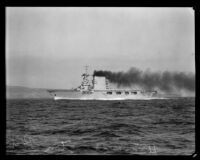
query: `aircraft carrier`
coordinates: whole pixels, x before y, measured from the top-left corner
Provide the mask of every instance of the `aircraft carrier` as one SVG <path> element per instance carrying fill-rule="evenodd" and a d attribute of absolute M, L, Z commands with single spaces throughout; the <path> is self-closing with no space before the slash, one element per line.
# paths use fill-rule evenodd
<path fill-rule="evenodd" d="M 109 86 L 109 80 L 105 78 L 107 77 L 90 75 L 88 73 L 88 66 L 86 66 L 85 73 L 82 74 L 82 80 L 81 85 L 74 89 L 60 89 L 48 90 L 48 91 L 52 97 L 56 100 L 68 99 L 77 100 L 117 100 L 136 99 L 147 99 L 156 97 L 157 93 L 158 92 L 154 90 L 152 91 L 139 90 L 129 89 L 111 89 Z M 91 81 L 88 77 L 92 77 Z"/>

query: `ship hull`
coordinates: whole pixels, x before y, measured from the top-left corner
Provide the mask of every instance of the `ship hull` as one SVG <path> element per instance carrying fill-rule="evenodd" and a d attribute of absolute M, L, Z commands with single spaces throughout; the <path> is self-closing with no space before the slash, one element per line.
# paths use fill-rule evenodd
<path fill-rule="evenodd" d="M 73 92 L 66 91 L 54 91 L 52 95 L 55 101 L 56 100 L 76 100 L 118 100 L 135 99 L 147 99 L 156 97 L 156 93 L 154 92 L 143 92 L 137 91 L 131 92 L 132 91 L 126 92 L 128 91 L 122 92 L 121 90 L 119 95 L 119 91 L 100 91 L 86 92 L 86 93 L 78 91 L 71 91 Z"/>

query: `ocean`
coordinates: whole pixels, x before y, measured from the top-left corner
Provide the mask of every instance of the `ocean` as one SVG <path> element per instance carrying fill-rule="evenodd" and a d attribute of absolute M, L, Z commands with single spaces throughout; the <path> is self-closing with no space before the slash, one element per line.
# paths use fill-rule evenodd
<path fill-rule="evenodd" d="M 9 155 L 70 155 L 192 155 L 195 150 L 195 98 L 173 98 L 171 99 L 134 100 L 114 101 L 106 101 L 90 100 L 86 101 L 76 100 L 62 100 L 56 101 L 49 99 L 19 99 L 7 100 L 6 109 L 6 154 Z"/>

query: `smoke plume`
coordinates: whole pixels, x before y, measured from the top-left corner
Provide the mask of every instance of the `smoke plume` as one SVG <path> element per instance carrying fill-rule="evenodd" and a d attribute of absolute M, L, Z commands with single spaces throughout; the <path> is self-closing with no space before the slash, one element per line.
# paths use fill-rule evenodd
<path fill-rule="evenodd" d="M 174 90 L 174 89 L 179 90 L 185 90 L 190 92 L 194 92 L 195 90 L 195 74 L 191 73 L 179 72 L 171 72 L 167 71 L 161 72 L 152 72 L 149 70 L 143 71 L 138 69 L 134 67 L 132 67 L 126 72 L 121 72 L 101 71 L 102 70 L 98 71 L 95 70 L 93 74 L 95 76 L 104 76 L 111 82 L 117 84 L 118 87 L 129 87 L 135 85 L 137 85 L 147 90 L 151 90 L 156 88 L 161 90 L 162 91 L 166 92 L 170 92 Z"/>

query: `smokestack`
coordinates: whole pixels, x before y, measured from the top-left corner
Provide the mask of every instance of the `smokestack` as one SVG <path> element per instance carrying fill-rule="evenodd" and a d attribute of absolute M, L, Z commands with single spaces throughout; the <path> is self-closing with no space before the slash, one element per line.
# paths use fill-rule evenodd
<path fill-rule="evenodd" d="M 192 92 L 196 91 L 195 90 L 195 76 L 193 73 L 177 72 L 171 72 L 167 71 L 163 72 L 152 72 L 149 70 L 143 71 L 138 69 L 134 67 L 132 67 L 126 72 L 121 72 L 101 71 L 103 70 L 97 71 L 95 70 L 93 74 L 95 76 L 103 76 L 107 78 L 110 82 L 117 84 L 118 87 L 130 87 L 133 85 L 137 85 L 147 90 L 151 90 L 155 88 L 158 88 L 163 91 L 168 92 L 172 91 L 174 89 L 184 90 Z"/>

